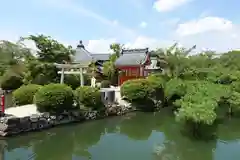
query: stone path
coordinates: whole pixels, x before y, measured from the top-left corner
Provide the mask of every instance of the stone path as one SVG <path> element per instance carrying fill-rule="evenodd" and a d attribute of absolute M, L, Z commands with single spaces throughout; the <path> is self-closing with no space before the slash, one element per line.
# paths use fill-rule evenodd
<path fill-rule="evenodd" d="M 6 114 L 10 114 L 20 118 L 23 117 L 30 116 L 34 114 L 38 114 L 40 112 L 38 112 L 35 104 L 28 104 L 30 105 L 26 105 L 15 107 L 7 108 L 5 111 Z"/>

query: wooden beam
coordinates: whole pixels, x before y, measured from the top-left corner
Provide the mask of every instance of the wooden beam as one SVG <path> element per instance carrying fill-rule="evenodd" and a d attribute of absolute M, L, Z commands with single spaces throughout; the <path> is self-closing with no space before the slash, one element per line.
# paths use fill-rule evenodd
<path fill-rule="evenodd" d="M 68 68 L 66 69 L 73 68 L 86 68 L 90 65 L 88 64 L 59 64 L 55 63 L 54 65 L 58 68 Z"/>
<path fill-rule="evenodd" d="M 81 72 L 79 71 L 64 71 L 64 74 L 81 74 Z M 58 74 L 61 74 L 62 72 L 63 71 L 58 71 Z"/>

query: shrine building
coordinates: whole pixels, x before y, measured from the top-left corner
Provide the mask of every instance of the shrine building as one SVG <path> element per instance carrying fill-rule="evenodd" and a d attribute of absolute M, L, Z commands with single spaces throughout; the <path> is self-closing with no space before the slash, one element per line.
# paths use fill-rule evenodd
<path fill-rule="evenodd" d="M 117 60 L 116 59 L 115 65 L 120 71 L 118 81 L 120 86 L 124 82 L 131 79 L 143 78 L 147 76 L 152 71 L 151 67 L 149 67 L 152 63 L 150 58 L 150 54 L 147 47 L 144 49 L 136 49 L 126 50 L 122 50 L 121 54 Z"/>

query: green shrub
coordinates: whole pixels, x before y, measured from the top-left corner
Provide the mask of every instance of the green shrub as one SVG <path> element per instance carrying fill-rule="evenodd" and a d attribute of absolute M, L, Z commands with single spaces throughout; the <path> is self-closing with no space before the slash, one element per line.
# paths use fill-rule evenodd
<path fill-rule="evenodd" d="M 135 80 L 130 80 L 125 82 L 121 87 L 121 95 L 125 97 L 124 98 L 130 101 L 130 102 L 142 100 L 148 99 L 150 94 L 154 91 L 152 87 L 150 85 L 149 81 L 148 81 L 145 79 L 133 79 Z"/>
<path fill-rule="evenodd" d="M 179 99 L 186 94 L 186 92 L 187 86 L 185 81 L 184 83 L 184 81 L 180 79 L 175 78 L 170 80 L 166 83 L 164 90 L 164 93 L 166 100 L 170 102 L 174 102 Z"/>
<path fill-rule="evenodd" d="M 79 74 L 78 76 L 76 75 L 65 75 L 64 78 L 64 83 L 68 85 L 74 90 L 78 87 L 79 87 L 81 83 Z"/>
<path fill-rule="evenodd" d="M 42 86 L 34 84 L 30 84 L 28 85 L 24 85 L 19 88 L 13 92 L 13 97 L 16 105 L 22 105 L 31 104 L 33 103 L 33 99 L 35 94 L 40 88 Z"/>
<path fill-rule="evenodd" d="M 151 97 L 157 101 L 160 102 L 160 100 L 162 105 L 164 101 L 164 94 L 165 80 L 162 76 L 161 74 L 153 74 L 147 77 L 147 81 L 149 82 L 149 87 L 152 88 L 153 91 Z"/>
<path fill-rule="evenodd" d="M 110 88 L 110 83 L 111 85 L 110 81 L 106 80 L 103 80 L 101 83 L 101 88 Z"/>
<path fill-rule="evenodd" d="M 153 88 L 154 85 L 150 85 L 152 84 L 146 79 L 133 79 L 135 80 L 130 80 L 125 82 L 121 87 L 121 95 L 128 101 L 135 104 L 138 109 L 146 111 L 153 111 L 155 107 L 155 100 L 153 96 L 153 93 L 155 93 L 155 90 Z"/>
<path fill-rule="evenodd" d="M 152 74 L 148 76 L 147 79 L 151 84 L 153 88 L 158 89 L 160 88 L 163 89 L 165 85 L 165 80 L 163 76 L 159 74 Z"/>
<path fill-rule="evenodd" d="M 61 113 L 64 111 L 68 111 L 74 109 L 74 99 L 75 99 L 73 91 L 70 87 L 64 84 L 49 84 L 40 88 L 36 93 L 34 97 L 34 102 L 36 103 L 37 107 L 37 109 L 41 112 L 48 112 L 56 114 Z"/>
<path fill-rule="evenodd" d="M 81 83 L 80 76 L 78 75 L 65 75 L 64 79 L 64 83 L 68 85 L 74 90 L 79 87 Z M 88 75 L 84 74 L 83 77 L 84 75 L 84 85 L 90 85 L 91 83 L 90 77 Z"/>
<path fill-rule="evenodd" d="M 1 88 L 4 90 L 14 90 L 20 87 L 23 83 L 23 78 L 22 76 L 11 71 L 7 71 L 1 78 Z"/>
<path fill-rule="evenodd" d="M 103 107 L 103 102 L 101 100 L 101 94 L 98 88 L 96 88 L 88 86 L 83 86 L 78 88 L 77 88 L 75 93 L 77 102 L 80 107 L 80 105 L 84 105 L 84 107 L 86 107 L 94 109 L 98 109 L 102 107 Z"/>

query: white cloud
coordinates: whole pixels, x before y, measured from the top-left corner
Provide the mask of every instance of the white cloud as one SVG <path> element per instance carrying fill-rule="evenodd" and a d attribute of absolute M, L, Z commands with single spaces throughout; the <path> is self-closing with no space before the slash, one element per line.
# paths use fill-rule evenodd
<path fill-rule="evenodd" d="M 222 52 L 235 49 L 239 49 L 240 47 L 239 40 L 240 42 L 240 26 L 234 26 L 231 30 L 225 31 L 219 31 L 203 32 L 198 34 L 185 36 L 181 36 L 176 39 L 184 45 L 189 47 L 195 44 L 197 45 L 197 47 L 199 50 L 205 48 L 217 51 Z"/>
<path fill-rule="evenodd" d="M 89 40 L 87 46 L 86 44 L 86 49 L 91 52 L 100 53 L 106 53 L 110 52 L 110 44 L 115 43 L 118 41 L 114 38 L 109 38 L 111 39 L 105 39 L 93 40 Z"/>
<path fill-rule="evenodd" d="M 151 49 L 159 48 L 163 48 L 167 47 L 171 45 L 175 42 L 178 42 L 185 47 L 190 47 L 196 44 L 198 50 L 204 49 L 213 49 L 217 51 L 225 51 L 233 49 L 239 49 L 240 47 L 239 43 L 240 39 L 240 26 L 235 25 L 232 29 L 226 32 L 219 31 L 205 32 L 200 33 L 195 35 L 181 36 L 177 36 L 169 37 L 163 40 L 144 36 L 139 36 L 129 41 L 122 42 L 126 48 L 143 48 L 147 47 Z M 105 53 L 110 51 L 109 48 L 110 44 L 117 42 L 120 42 L 115 38 L 105 38 L 107 39 L 101 38 L 103 39 L 98 39 L 86 41 L 83 42 L 85 46 L 89 51 L 97 53 Z M 7 30 L 0 30 L 0 39 L 3 39 L 13 41 L 17 41 L 20 35 L 28 35 L 26 34 L 22 34 L 15 31 L 7 32 Z M 71 45 L 75 48 L 78 43 L 78 40 L 62 40 L 55 37 L 57 40 L 66 45 Z M 24 43 L 31 48 L 35 48 L 33 42 L 28 41 Z"/>
<path fill-rule="evenodd" d="M 203 48 L 217 51 L 222 52 L 235 49 L 239 49 L 240 47 L 239 43 L 240 39 L 240 26 L 239 26 L 231 21 L 230 20 L 219 17 L 212 17 L 208 16 L 210 17 L 203 17 L 198 19 L 183 23 L 178 25 L 178 27 L 176 31 L 177 35 L 177 36 L 174 37 L 185 46 L 189 47 L 195 44 L 197 45 L 198 49 L 203 49 Z"/>
<path fill-rule="evenodd" d="M 200 33 L 212 31 L 227 31 L 232 29 L 233 27 L 233 23 L 229 20 L 223 18 L 217 17 L 204 17 L 204 18 L 193 20 L 180 24 L 178 26 L 177 31 L 176 29 L 177 34 L 181 35 L 182 36 L 198 34 Z"/>
<path fill-rule="evenodd" d="M 163 48 L 173 44 L 174 42 L 178 42 L 180 44 L 185 47 L 192 47 L 193 45 L 197 45 L 197 50 L 208 49 L 217 51 L 222 52 L 234 49 L 239 49 L 240 47 L 239 40 L 240 42 L 240 26 L 234 24 L 230 21 L 219 17 L 204 17 L 206 18 L 191 21 L 184 24 L 180 24 L 177 29 L 178 34 L 174 34 L 170 37 L 169 37 L 164 40 L 143 36 L 139 36 L 131 41 L 125 42 L 125 46 L 128 48 L 143 48 L 147 47 L 151 49 L 159 48 L 159 47 Z M 96 51 L 102 46 L 106 46 L 106 50 L 110 43 L 110 42 L 106 40 L 99 40 L 105 43 L 98 42 L 99 46 L 93 45 L 96 46 L 92 49 Z M 95 40 L 96 44 L 98 40 Z M 192 24 L 191 22 L 196 22 Z"/>
<path fill-rule="evenodd" d="M 154 2 L 153 7 L 155 9 L 159 12 L 166 12 L 171 11 L 181 6 L 186 4 L 191 1 L 193 0 L 156 0 L 158 1 Z"/>
<path fill-rule="evenodd" d="M 138 36 L 137 38 L 131 41 L 124 43 L 124 47 L 127 48 L 149 48 L 150 50 L 155 49 L 161 47 L 166 47 L 173 44 L 175 42 L 164 40 L 156 39 L 144 36 Z M 87 45 L 85 42 L 86 49 L 92 52 L 99 53 L 104 53 L 110 52 L 109 45 L 110 47 L 110 44 L 118 42 L 116 39 L 112 38 L 112 39 L 89 40 Z"/>
<path fill-rule="evenodd" d="M 140 23 L 140 27 L 142 28 L 146 28 L 147 27 L 147 23 L 143 21 Z"/>
<path fill-rule="evenodd" d="M 161 47 L 166 47 L 173 43 L 172 42 L 167 40 L 162 40 L 148 37 L 144 36 L 138 36 L 137 38 L 130 42 L 126 43 L 125 42 L 125 47 L 128 48 L 149 48 L 151 51 L 151 49 L 155 49 Z"/>

